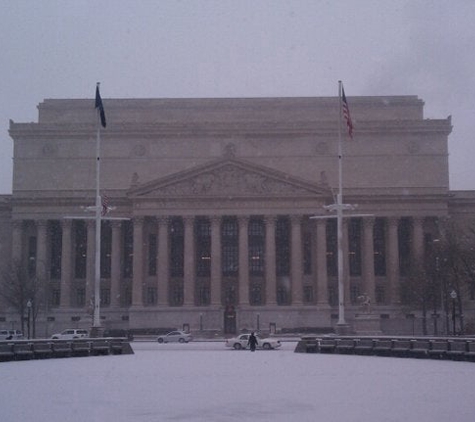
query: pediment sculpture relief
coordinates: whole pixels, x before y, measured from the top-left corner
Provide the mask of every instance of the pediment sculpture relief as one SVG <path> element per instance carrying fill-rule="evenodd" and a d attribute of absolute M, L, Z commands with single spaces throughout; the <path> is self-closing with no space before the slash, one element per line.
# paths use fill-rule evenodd
<path fill-rule="evenodd" d="M 154 192 L 163 195 L 257 195 L 309 193 L 309 190 L 303 188 L 295 184 L 290 183 L 262 174 L 255 172 L 250 172 L 236 166 L 229 164 L 228 165 L 202 173 L 194 177 L 166 186 L 159 188 Z"/>

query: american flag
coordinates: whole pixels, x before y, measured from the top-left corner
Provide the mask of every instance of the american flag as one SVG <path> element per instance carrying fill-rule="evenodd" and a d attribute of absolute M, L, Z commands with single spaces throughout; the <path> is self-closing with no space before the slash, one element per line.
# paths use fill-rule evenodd
<path fill-rule="evenodd" d="M 101 212 L 101 216 L 106 216 L 108 213 L 110 209 L 109 206 L 109 198 L 105 195 L 104 194 L 101 198 L 102 208 Z"/>
<path fill-rule="evenodd" d="M 348 132 L 349 135 L 352 140 L 353 138 L 353 124 L 352 122 L 348 104 L 345 94 L 343 86 L 342 87 L 342 105 L 343 115 L 346 121 Z"/>

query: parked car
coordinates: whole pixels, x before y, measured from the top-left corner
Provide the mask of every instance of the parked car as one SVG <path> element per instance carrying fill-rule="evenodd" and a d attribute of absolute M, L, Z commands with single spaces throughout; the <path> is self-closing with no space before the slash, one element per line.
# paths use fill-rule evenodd
<path fill-rule="evenodd" d="M 226 339 L 225 346 L 230 347 L 239 350 L 248 348 L 248 342 L 250 334 L 242 334 L 234 338 Z M 274 349 L 281 347 L 281 341 L 277 339 L 271 338 L 263 338 L 259 336 L 256 336 L 258 342 L 257 349 L 263 349 L 267 350 Z"/>
<path fill-rule="evenodd" d="M 187 343 L 191 341 L 192 341 L 192 335 L 183 331 L 173 331 L 158 337 L 157 339 L 158 343 L 167 343 L 172 342 Z"/>
<path fill-rule="evenodd" d="M 23 338 L 23 333 L 19 330 L 0 330 L 0 340 L 4 340 L 21 339 Z"/>
<path fill-rule="evenodd" d="M 89 334 L 87 330 L 83 329 L 67 329 L 61 332 L 62 333 L 53 334 L 51 338 L 54 339 L 60 339 L 67 340 L 81 338 L 85 338 L 89 337 Z"/>

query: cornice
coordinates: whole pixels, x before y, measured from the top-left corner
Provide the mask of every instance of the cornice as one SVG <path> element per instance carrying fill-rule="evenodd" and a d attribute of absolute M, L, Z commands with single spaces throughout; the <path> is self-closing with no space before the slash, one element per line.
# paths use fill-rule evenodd
<path fill-rule="evenodd" d="M 146 124 L 130 123 L 110 123 L 107 129 L 101 130 L 101 138 L 105 140 L 109 139 L 138 138 L 144 139 L 162 137 L 171 138 L 198 137 L 263 136 L 281 137 L 310 135 L 315 136 L 336 135 L 338 130 L 336 121 L 263 121 L 223 122 L 202 121 L 204 122 L 170 123 L 150 123 Z M 452 131 L 451 118 L 443 119 L 408 120 L 365 120 L 355 121 L 355 138 L 367 135 L 381 134 L 383 136 L 390 134 L 423 133 L 439 133 L 447 135 Z M 27 123 L 11 123 L 9 132 L 12 139 L 39 139 L 43 138 L 72 139 L 95 138 L 97 130 L 94 124 L 49 124 Z"/>

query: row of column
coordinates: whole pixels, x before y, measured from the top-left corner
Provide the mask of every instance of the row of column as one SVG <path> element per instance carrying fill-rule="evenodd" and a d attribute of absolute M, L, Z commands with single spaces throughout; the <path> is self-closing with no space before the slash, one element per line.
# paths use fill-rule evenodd
<path fill-rule="evenodd" d="M 317 304 L 328 304 L 328 283 L 326 249 L 326 219 L 316 219 L 315 224 L 313 250 L 313 277 L 317 298 Z M 290 217 L 291 225 L 290 247 L 291 251 L 291 292 L 292 304 L 297 306 L 303 304 L 303 275 L 302 216 L 295 215 Z M 145 279 L 144 228 L 144 217 L 133 218 L 133 265 L 132 306 L 143 307 L 143 289 Z M 386 235 L 387 271 L 386 277 L 389 290 L 389 302 L 394 303 L 399 302 L 399 267 L 398 218 L 388 218 Z M 157 283 L 158 306 L 166 306 L 168 302 L 169 268 L 169 252 L 168 219 L 164 217 L 157 217 L 158 260 Z M 265 220 L 265 263 L 266 305 L 275 305 L 277 289 L 275 227 L 278 216 L 266 216 Z M 184 306 L 193 306 L 195 289 L 194 216 L 184 216 Z M 238 216 L 239 263 L 238 280 L 240 305 L 249 305 L 249 263 L 248 226 L 250 216 Z M 66 308 L 70 306 L 72 275 L 72 220 L 62 220 L 61 290 L 60 306 Z M 362 247 L 362 271 L 363 289 L 372 298 L 375 294 L 374 253 L 373 228 L 375 218 L 363 218 Z M 211 305 L 221 305 L 221 217 L 210 217 L 211 228 Z M 121 272 L 120 268 L 121 246 L 121 223 L 113 220 L 112 227 L 111 271 L 111 306 L 119 306 Z M 94 273 L 95 223 L 87 220 L 87 271 L 86 296 L 87 300 L 93 295 Z M 37 221 L 37 262 L 47 262 L 47 221 Z M 423 218 L 413 219 L 413 250 L 416 258 L 420 258 L 423 251 Z M 344 223 L 343 246 L 346 298 L 350 297 L 349 269 L 348 226 Z M 12 259 L 19 259 L 21 255 L 22 224 L 18 221 L 13 224 L 12 249 Z M 47 270 L 43 264 L 36 267 L 39 276 L 45 277 Z"/>

